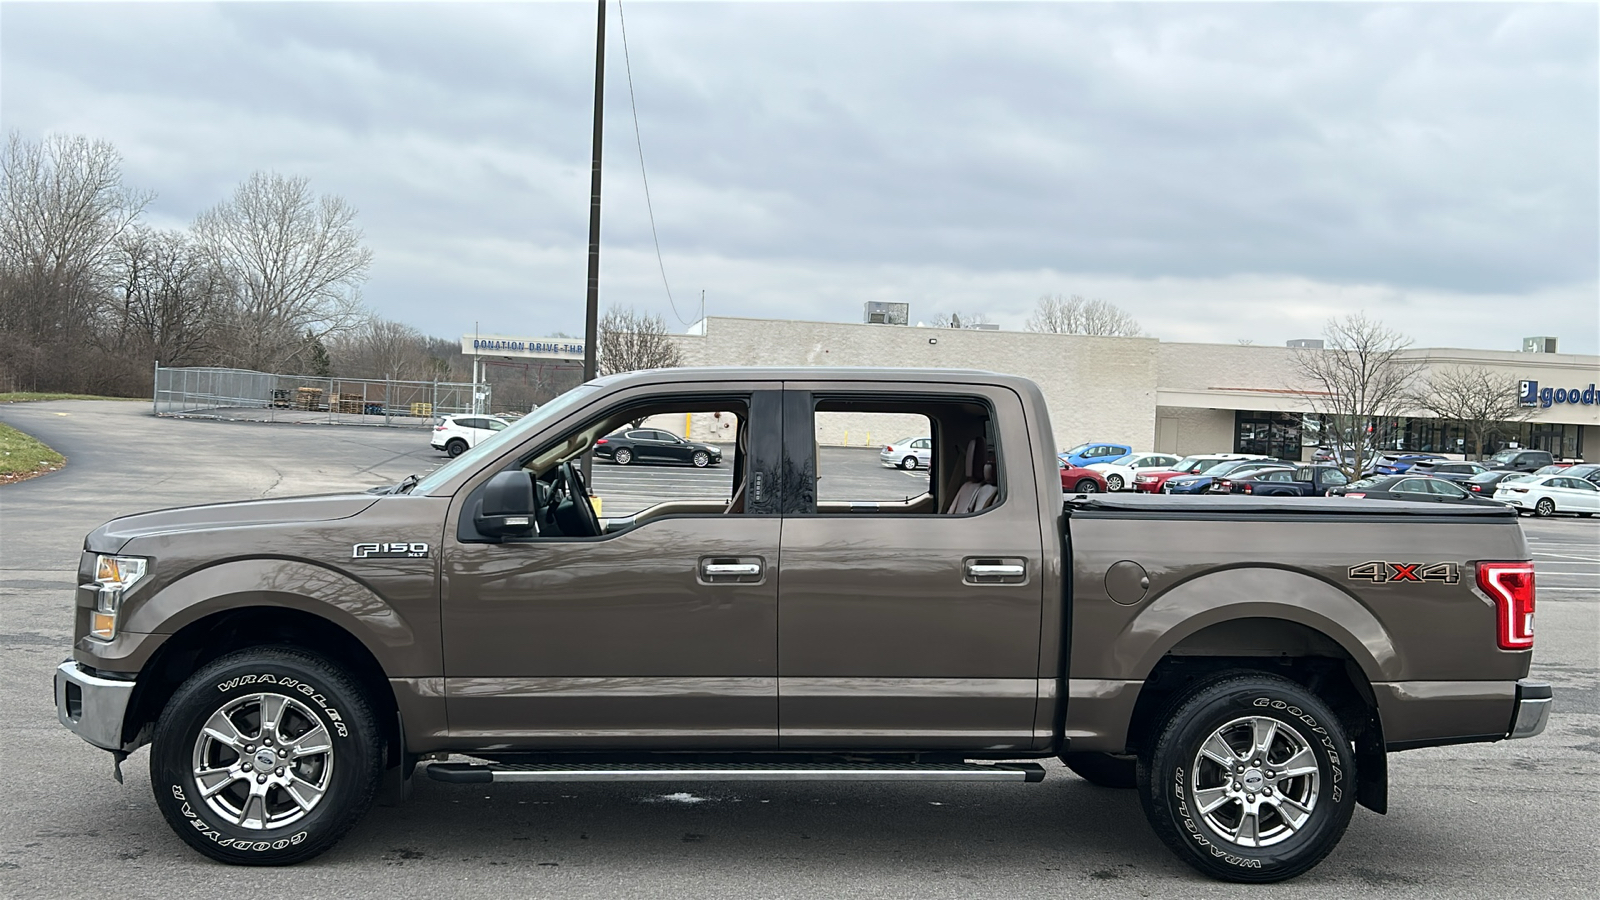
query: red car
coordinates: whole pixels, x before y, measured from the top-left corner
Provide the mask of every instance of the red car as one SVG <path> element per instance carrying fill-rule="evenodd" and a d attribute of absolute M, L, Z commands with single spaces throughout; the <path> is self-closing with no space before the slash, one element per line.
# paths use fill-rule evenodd
<path fill-rule="evenodd" d="M 1102 474 L 1091 469 L 1075 466 L 1069 466 L 1062 463 L 1060 470 L 1062 491 L 1073 493 L 1085 493 L 1106 492 L 1108 488 L 1106 480 Z"/>
<path fill-rule="evenodd" d="M 1248 458 L 1241 454 L 1215 454 L 1210 455 L 1186 457 L 1170 469 L 1162 470 L 1142 470 L 1135 475 L 1133 487 L 1136 492 L 1161 493 L 1163 485 L 1170 479 L 1182 475 L 1201 473 L 1221 462 L 1233 459 Z"/>

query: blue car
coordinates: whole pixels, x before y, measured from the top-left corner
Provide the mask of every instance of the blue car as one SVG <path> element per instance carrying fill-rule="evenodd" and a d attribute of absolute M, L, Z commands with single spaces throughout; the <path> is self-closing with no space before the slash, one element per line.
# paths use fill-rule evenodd
<path fill-rule="evenodd" d="M 1433 459 L 1446 459 L 1442 455 L 1430 453 L 1416 453 L 1394 452 L 1380 455 L 1369 464 L 1365 474 L 1374 475 L 1405 474 L 1416 462 Z"/>
<path fill-rule="evenodd" d="M 1131 446 L 1105 442 L 1093 442 L 1083 444 L 1058 454 L 1058 458 L 1071 467 L 1086 467 L 1095 463 L 1108 463 L 1115 459 L 1133 453 Z"/>
<path fill-rule="evenodd" d="M 1166 481 L 1162 486 L 1162 492 L 1170 494 L 1199 494 L 1209 492 L 1220 477 L 1231 475 L 1239 475 L 1265 468 L 1292 468 L 1292 464 L 1287 464 L 1281 461 L 1267 458 L 1251 458 L 1224 461 L 1196 474 L 1177 476 Z"/>

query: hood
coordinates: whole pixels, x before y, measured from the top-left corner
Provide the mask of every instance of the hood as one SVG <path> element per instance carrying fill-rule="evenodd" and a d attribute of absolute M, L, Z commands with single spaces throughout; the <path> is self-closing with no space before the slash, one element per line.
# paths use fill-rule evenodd
<path fill-rule="evenodd" d="M 220 528 L 327 521 L 351 517 L 363 511 L 379 500 L 379 495 L 362 494 L 340 494 L 233 502 L 174 508 L 136 514 L 113 519 L 91 532 L 85 540 L 85 549 L 94 552 L 116 552 L 134 538 L 188 531 L 206 531 Z"/>

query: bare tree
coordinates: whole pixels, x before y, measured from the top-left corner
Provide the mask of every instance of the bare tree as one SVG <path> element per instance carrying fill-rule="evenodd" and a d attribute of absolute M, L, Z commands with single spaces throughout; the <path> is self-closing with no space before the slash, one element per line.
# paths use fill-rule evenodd
<path fill-rule="evenodd" d="M 1044 333 L 1137 337 L 1143 333 L 1140 324 L 1133 316 L 1114 304 L 1104 300 L 1089 300 L 1077 295 L 1066 296 L 1058 295 L 1042 295 L 1024 327 L 1028 331 Z"/>
<path fill-rule="evenodd" d="M 1422 385 L 1412 392 L 1411 399 L 1415 406 L 1439 418 L 1461 422 L 1467 434 L 1471 454 L 1482 458 L 1486 441 L 1493 437 L 1513 431 L 1517 425 L 1530 419 L 1535 409 L 1521 405 L 1512 384 L 1503 376 L 1482 368 L 1457 366 L 1430 371 Z"/>
<path fill-rule="evenodd" d="M 609 307 L 598 323 L 597 367 L 600 376 L 640 370 L 677 367 L 682 365 L 681 352 L 669 337 L 665 322 L 661 316 L 639 313 L 631 308 Z M 634 428 L 643 423 L 643 418 L 632 421 Z"/>
<path fill-rule="evenodd" d="M 232 292 L 223 272 L 206 262 L 185 233 L 137 226 L 124 231 L 117 241 L 114 265 L 117 282 L 101 304 L 97 347 L 123 356 L 144 369 L 152 360 L 171 365 L 192 365 L 208 362 L 214 349 L 214 327 L 220 312 Z"/>
<path fill-rule="evenodd" d="M 373 256 L 362 244 L 362 232 L 354 225 L 356 210 L 334 195 L 313 196 L 307 178 L 257 172 L 238 187 L 230 199 L 201 214 L 195 225 L 196 236 L 213 261 L 228 273 L 237 290 L 228 324 L 227 350 L 237 366 L 273 371 L 285 369 L 312 346 L 306 335 L 320 339 L 355 326 L 362 319 L 358 293 Z"/>
<path fill-rule="evenodd" d="M 597 351 L 597 367 L 600 375 L 607 375 L 640 370 L 677 367 L 683 364 L 678 347 L 671 340 L 662 316 L 639 313 L 630 308 L 609 307 L 598 324 L 599 344 Z"/>
<path fill-rule="evenodd" d="M 1400 416 L 1410 404 L 1421 364 L 1403 355 L 1411 340 L 1359 312 L 1330 320 L 1324 325 L 1324 349 L 1296 348 L 1291 351 L 1294 369 L 1313 388 L 1306 393 L 1314 410 L 1321 416 L 1324 430 L 1331 429 L 1338 458 L 1343 462 L 1350 453 L 1347 474 L 1361 473 L 1370 454 L 1367 435 L 1381 426 L 1383 420 Z"/>
<path fill-rule="evenodd" d="M 0 155 L 0 328 L 12 380 L 66 379 L 82 360 L 96 303 L 110 281 L 116 240 L 142 212 L 152 196 L 123 186 L 120 156 L 111 144 L 78 136 L 55 135 L 33 144 L 13 131 Z M 28 363 L 54 360 L 57 369 L 44 373 Z"/>

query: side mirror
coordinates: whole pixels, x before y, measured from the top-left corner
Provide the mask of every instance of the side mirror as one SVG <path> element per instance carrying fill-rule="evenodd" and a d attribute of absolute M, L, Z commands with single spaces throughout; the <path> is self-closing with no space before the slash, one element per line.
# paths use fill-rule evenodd
<path fill-rule="evenodd" d="M 477 508 L 474 512 L 474 525 L 481 535 L 495 538 L 532 536 L 535 532 L 535 497 L 532 477 L 528 472 L 519 469 L 496 474 L 485 486 Z"/>

